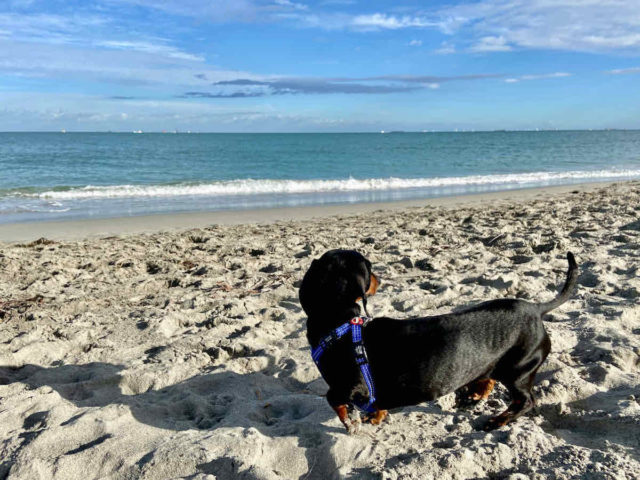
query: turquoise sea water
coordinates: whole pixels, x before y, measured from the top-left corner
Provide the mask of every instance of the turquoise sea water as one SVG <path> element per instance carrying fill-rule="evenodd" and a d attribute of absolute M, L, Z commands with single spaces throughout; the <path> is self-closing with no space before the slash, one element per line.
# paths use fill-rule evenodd
<path fill-rule="evenodd" d="M 0 223 L 77 218 L 113 217 L 157 213 L 397 200 L 604 180 L 640 178 L 640 131 L 547 131 L 535 132 L 304 134 L 5 133 L 0 134 Z"/>

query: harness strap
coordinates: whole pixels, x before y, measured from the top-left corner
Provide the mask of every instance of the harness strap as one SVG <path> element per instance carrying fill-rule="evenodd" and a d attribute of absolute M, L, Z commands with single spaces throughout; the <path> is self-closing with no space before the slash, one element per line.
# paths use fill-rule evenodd
<path fill-rule="evenodd" d="M 319 366 L 319 360 L 325 350 L 335 343 L 343 336 L 350 331 L 350 323 L 345 323 L 331 332 L 331 333 L 322 339 L 320 341 L 316 347 L 312 351 L 312 357 L 315 363 Z"/>
<path fill-rule="evenodd" d="M 353 323 L 357 319 L 352 319 L 351 324 L 352 338 L 354 354 L 356 362 L 359 367 L 366 384 L 369 391 L 369 402 L 363 405 L 357 405 L 360 409 L 369 413 L 373 413 L 375 410 L 373 404 L 376 400 L 374 384 L 370 371 L 368 359 L 362 337 L 362 327 L 365 323 Z M 362 320 L 361 318 L 357 320 Z"/>
<path fill-rule="evenodd" d="M 369 392 L 369 401 L 365 404 L 356 404 L 357 407 L 368 413 L 373 413 L 376 409 L 372 406 L 376 398 L 374 384 L 370 371 L 368 359 L 362 337 L 362 327 L 366 325 L 371 319 L 368 317 L 354 317 L 353 319 L 337 328 L 319 342 L 317 347 L 312 350 L 312 358 L 320 371 L 320 359 L 325 350 L 350 331 L 352 336 L 353 350 L 356 363 L 358 365 L 366 385 Z"/>

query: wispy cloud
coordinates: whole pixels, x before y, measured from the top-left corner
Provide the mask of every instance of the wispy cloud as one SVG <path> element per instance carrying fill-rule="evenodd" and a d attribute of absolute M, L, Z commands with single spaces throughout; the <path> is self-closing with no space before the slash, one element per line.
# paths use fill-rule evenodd
<path fill-rule="evenodd" d="M 96 29 L 104 26 L 109 21 L 102 16 L 90 14 L 82 14 L 62 15 L 42 13 L 36 14 L 18 14 L 10 12 L 0 12 L 0 38 L 10 39 L 14 41 L 21 41 L 54 44 L 76 44 L 87 40 Z"/>
<path fill-rule="evenodd" d="M 288 0 L 217 0 L 213 1 L 191 0 L 105 0 L 110 3 L 136 5 L 170 14 L 196 18 L 200 21 L 218 23 L 227 23 L 236 22 L 255 23 L 277 21 L 280 14 L 299 13 L 309 9 L 305 3 Z"/>
<path fill-rule="evenodd" d="M 241 92 L 243 91 L 224 93 L 216 93 L 196 91 L 190 91 L 192 92 L 187 92 L 177 97 L 180 98 L 208 99 L 217 98 L 248 98 L 266 96 L 267 94 L 263 92 Z"/>
<path fill-rule="evenodd" d="M 80 13 L 68 15 L 50 14 L 26 14 L 4 13 L 0 12 L 0 41 L 4 40 L 13 43 L 35 43 L 47 45 L 102 49 L 135 51 L 171 59 L 193 61 L 204 61 L 203 56 L 184 51 L 170 44 L 169 40 L 155 36 L 136 34 L 136 40 L 126 39 L 128 35 L 114 28 L 113 21 L 106 16 L 94 14 Z M 4 53 L 3 57 L 10 57 L 12 48 L 8 48 Z M 64 51 L 60 51 L 60 56 L 64 55 Z"/>
<path fill-rule="evenodd" d="M 456 18 L 458 23 L 455 34 L 467 38 L 472 51 L 504 51 L 507 47 L 580 51 L 599 51 L 632 49 L 640 46 L 640 9 L 636 1 L 613 0 L 485 0 L 478 2 L 468 2 L 441 9 L 435 14 L 443 18 Z"/>
<path fill-rule="evenodd" d="M 451 36 L 451 42 L 459 46 L 457 51 L 485 52 L 502 52 L 518 49 L 546 49 L 576 51 L 591 51 L 632 50 L 640 47 L 640 9 L 636 0 L 469 0 L 450 6 L 440 7 L 404 8 L 402 14 L 377 9 L 369 11 L 354 12 L 353 2 L 337 0 L 311 3 L 291 0 L 218 0 L 214 2 L 197 0 L 101 0 L 104 4 L 138 6 L 169 14 L 195 18 L 200 22 L 225 23 L 279 23 L 298 28 L 313 28 L 329 30 L 351 30 L 365 33 L 388 30 L 417 29 L 430 29 Z M 452 48 L 445 46 L 436 53 L 452 53 Z M 4 29 L 0 20 L 0 31 Z"/>
<path fill-rule="evenodd" d="M 403 84 L 374 84 L 356 83 L 342 79 L 291 78 L 287 79 L 264 81 L 241 79 L 215 82 L 213 87 L 218 87 L 217 91 L 208 93 L 196 92 L 190 92 L 192 97 L 195 93 L 202 97 L 206 96 L 212 98 L 231 98 L 294 94 L 380 94 L 406 92 L 417 90 L 420 86 Z"/>
<path fill-rule="evenodd" d="M 437 49 L 432 52 L 441 55 L 447 55 L 456 53 L 456 46 L 450 42 L 444 41 L 443 43 L 442 41 L 440 48 Z"/>
<path fill-rule="evenodd" d="M 389 75 L 354 78 L 305 78 L 255 79 L 239 78 L 214 82 L 210 91 L 190 91 L 183 94 L 183 98 L 246 98 L 266 96 L 301 94 L 380 94 L 401 93 L 427 89 L 438 89 L 443 82 L 479 80 L 503 76 L 498 74 L 482 74 L 480 75 L 450 76 L 406 75 Z"/>
<path fill-rule="evenodd" d="M 201 62 L 205 59 L 201 56 L 182 51 L 172 46 L 159 43 L 154 43 L 147 41 L 104 40 L 103 40 L 94 43 L 98 47 L 120 50 L 129 50 L 163 56 L 170 58 Z"/>
<path fill-rule="evenodd" d="M 615 75 L 636 74 L 640 74 L 640 67 L 629 67 L 631 68 L 617 69 L 609 70 L 604 73 Z"/>
<path fill-rule="evenodd" d="M 340 6 L 344 6 L 353 5 L 357 3 L 356 0 L 322 0 L 318 3 L 321 5 L 336 6 L 336 5 Z"/>
<path fill-rule="evenodd" d="M 293 2 L 289 0 L 274 0 L 274 3 L 277 5 L 288 8 L 291 8 L 295 10 L 307 10 L 308 6 L 301 3 Z"/>
<path fill-rule="evenodd" d="M 423 43 L 421 40 L 413 39 L 408 44 L 408 46 L 413 46 L 417 47 L 422 46 L 422 42 Z"/>
<path fill-rule="evenodd" d="M 569 77 L 573 75 L 571 73 L 563 72 L 553 72 L 555 73 L 539 74 L 533 74 L 523 75 L 515 77 L 510 77 L 503 80 L 507 83 L 517 83 L 521 81 L 526 81 L 543 79 L 558 78 Z"/>
<path fill-rule="evenodd" d="M 494 78 L 498 78 L 504 76 L 503 74 L 471 74 L 469 75 L 447 76 L 410 75 L 389 75 L 366 77 L 361 78 L 360 80 L 380 80 L 397 81 L 411 83 L 421 83 L 425 84 L 432 83 L 442 83 L 456 81 L 468 81 L 489 79 Z"/>
<path fill-rule="evenodd" d="M 393 30 L 405 28 L 426 27 L 437 27 L 439 24 L 420 17 L 407 15 L 403 16 L 396 16 L 379 13 L 364 15 L 358 15 L 352 18 L 350 22 L 351 27 L 364 30 L 389 29 Z"/>
<path fill-rule="evenodd" d="M 62 79 L 79 80 L 119 85 L 146 85 L 194 87 L 201 87 L 209 85 L 211 81 L 233 79 L 241 75 L 250 77 L 254 76 L 247 72 L 218 69 L 205 65 L 199 58 L 181 54 L 180 50 L 159 46 L 151 48 L 114 48 L 80 47 L 68 44 L 62 51 L 57 45 L 39 44 L 37 48 L 30 42 L 16 42 L 0 39 L 0 73 L 5 75 L 54 79 L 58 81 Z"/>
<path fill-rule="evenodd" d="M 365 32 L 385 30 L 396 30 L 410 28 L 434 28 L 447 32 L 458 26 L 459 20 L 449 16 L 441 16 L 431 12 L 418 11 L 413 14 L 399 15 L 387 12 L 373 11 L 366 13 L 350 13 L 340 9 L 356 4 L 351 0 L 329 0 L 317 3 L 312 7 L 306 3 L 289 0 L 217 0 L 213 2 L 206 2 L 198 0 L 104 0 L 113 3 L 136 5 L 168 13 L 196 18 L 200 21 L 219 23 L 278 23 L 285 22 L 296 28 L 318 28 L 330 30 L 344 29 Z"/>
<path fill-rule="evenodd" d="M 471 46 L 469 50 L 473 52 L 498 52 L 511 51 L 512 47 L 508 44 L 506 38 L 502 36 L 486 36 L 480 38 L 476 43 Z"/>

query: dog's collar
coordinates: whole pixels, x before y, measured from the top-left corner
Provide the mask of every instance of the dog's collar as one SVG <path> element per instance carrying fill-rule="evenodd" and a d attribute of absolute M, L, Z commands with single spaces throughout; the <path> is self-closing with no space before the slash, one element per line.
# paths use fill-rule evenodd
<path fill-rule="evenodd" d="M 375 399 L 375 390 L 372 377 L 370 372 L 368 359 L 362 338 L 362 328 L 368 324 L 372 319 L 366 316 L 356 316 L 349 321 L 336 328 L 328 335 L 321 339 L 316 347 L 312 349 L 312 357 L 318 368 L 322 372 L 320 364 L 320 360 L 324 352 L 350 331 L 352 336 L 353 349 L 355 360 L 361 371 L 364 380 L 369 391 L 369 401 L 365 404 L 356 404 L 361 410 L 371 413 L 376 410 L 373 406 Z"/>

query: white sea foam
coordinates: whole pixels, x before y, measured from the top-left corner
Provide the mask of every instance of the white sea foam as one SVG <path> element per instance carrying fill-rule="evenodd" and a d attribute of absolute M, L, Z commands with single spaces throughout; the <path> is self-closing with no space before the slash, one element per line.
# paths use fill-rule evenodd
<path fill-rule="evenodd" d="M 192 196 L 224 196 L 270 194 L 285 194 L 378 191 L 420 189 L 439 189 L 451 187 L 455 188 L 509 185 L 531 185 L 569 183 L 580 181 L 593 181 L 609 179 L 634 178 L 640 177 L 640 170 L 628 169 L 612 170 L 519 173 L 513 174 L 434 178 L 388 178 L 325 180 L 295 180 L 247 179 L 196 184 L 90 186 L 74 188 L 63 191 L 48 191 L 37 193 L 24 193 L 19 196 L 47 199 L 64 200 L 81 199 Z"/>

